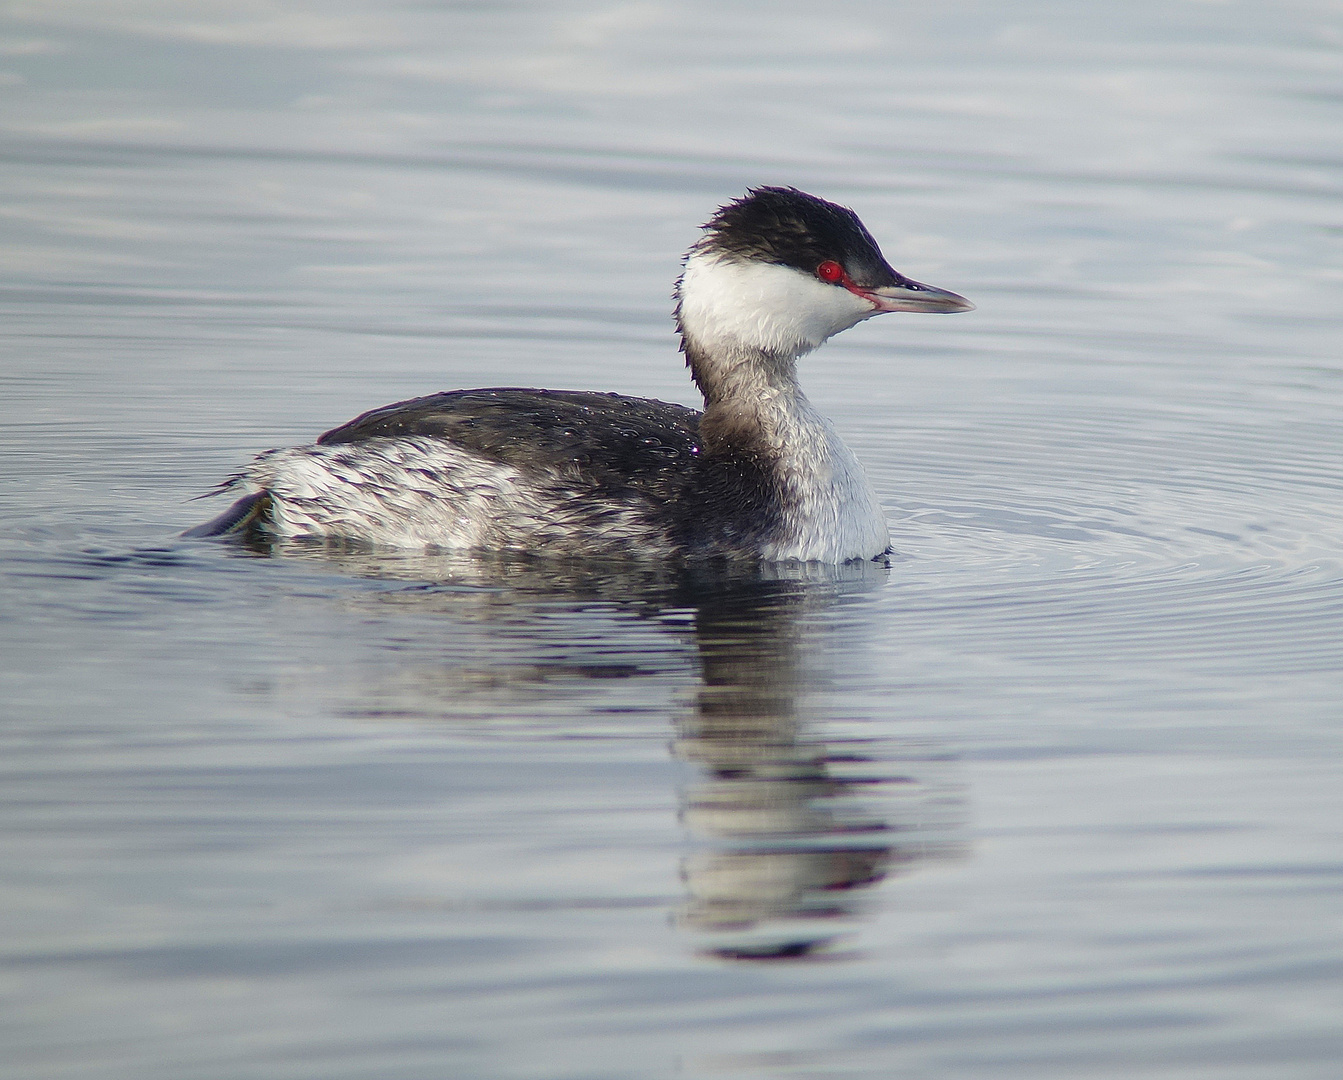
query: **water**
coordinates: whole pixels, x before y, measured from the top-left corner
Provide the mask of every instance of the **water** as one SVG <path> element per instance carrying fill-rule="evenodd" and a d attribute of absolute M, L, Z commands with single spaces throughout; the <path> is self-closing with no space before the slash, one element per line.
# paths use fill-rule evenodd
<path fill-rule="evenodd" d="M 4 218 L 0 611 L 3 735 L 1 1076 L 66 1080 L 272 1078 L 966 1077 L 1335 1078 L 1343 1061 L 1343 731 L 1343 503 L 1339 119 L 1343 16 L 1335 3 L 940 4 L 302 4 L 51 2 L 9 7 L 0 36 Z M 681 253 L 714 205 L 760 183 L 792 183 L 856 207 L 898 268 L 980 304 L 957 319 L 884 318 L 852 330 L 803 364 L 806 387 L 867 465 L 892 523 L 891 568 L 680 578 L 654 566 L 544 565 L 383 553 L 256 552 L 174 538 L 219 507 L 191 501 L 259 449 L 303 441 L 371 406 L 455 386 L 514 384 L 617 390 L 695 404 L 670 334 L 668 291 Z"/>

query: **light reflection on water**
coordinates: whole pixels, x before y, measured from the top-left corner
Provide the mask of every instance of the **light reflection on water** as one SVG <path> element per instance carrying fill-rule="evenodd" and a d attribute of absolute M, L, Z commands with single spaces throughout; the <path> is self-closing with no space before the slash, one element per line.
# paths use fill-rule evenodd
<path fill-rule="evenodd" d="M 813 1076 L 1334 1078 L 1343 1059 L 1339 753 L 1343 607 L 1340 313 L 1337 11 L 1329 3 L 903 4 L 234 4 L 56 1 L 7 9 L 0 32 L 3 358 L 0 362 L 0 764 L 2 1076 L 75 1078 Z M 792 183 L 855 206 L 897 268 L 975 299 L 973 316 L 866 323 L 804 361 L 802 381 L 867 466 L 891 520 L 891 568 L 690 579 L 657 567 L 487 562 L 296 548 L 257 552 L 172 539 L 215 508 L 188 501 L 266 447 L 299 443 L 371 406 L 456 386 L 541 384 L 695 401 L 670 332 L 670 286 L 697 225 L 714 205 L 756 182 Z"/>

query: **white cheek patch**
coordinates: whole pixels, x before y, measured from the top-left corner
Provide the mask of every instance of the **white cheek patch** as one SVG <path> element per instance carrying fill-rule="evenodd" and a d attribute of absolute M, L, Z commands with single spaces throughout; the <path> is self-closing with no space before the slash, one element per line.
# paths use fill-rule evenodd
<path fill-rule="evenodd" d="M 695 251 L 688 258 L 680 285 L 680 311 L 682 328 L 690 337 L 706 347 L 735 345 L 785 355 L 799 355 L 817 347 L 829 337 L 878 312 L 874 305 L 839 286 L 823 283 L 811 275 L 789 267 L 728 259 Z"/>

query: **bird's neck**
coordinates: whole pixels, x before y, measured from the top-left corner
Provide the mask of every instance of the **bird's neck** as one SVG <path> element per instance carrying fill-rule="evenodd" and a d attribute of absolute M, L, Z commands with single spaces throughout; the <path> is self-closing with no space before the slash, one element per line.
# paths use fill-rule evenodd
<path fill-rule="evenodd" d="M 704 450 L 708 454 L 743 453 L 757 460 L 772 460 L 785 453 L 795 439 L 797 423 L 815 415 L 798 385 L 796 355 L 773 353 L 739 344 L 706 348 L 689 335 L 683 334 L 683 348 L 691 374 L 705 399 L 705 412 L 699 428 Z"/>
<path fill-rule="evenodd" d="M 884 551 L 889 541 L 883 514 L 859 463 L 828 421 L 810 404 L 797 382 L 796 355 L 778 355 L 744 347 L 705 349 L 683 334 L 683 348 L 692 373 L 706 400 L 699 428 L 705 463 L 716 460 L 734 468 L 745 464 L 768 477 L 781 513 L 778 531 L 763 553 L 770 559 L 838 562 L 853 558 L 872 558 Z"/>

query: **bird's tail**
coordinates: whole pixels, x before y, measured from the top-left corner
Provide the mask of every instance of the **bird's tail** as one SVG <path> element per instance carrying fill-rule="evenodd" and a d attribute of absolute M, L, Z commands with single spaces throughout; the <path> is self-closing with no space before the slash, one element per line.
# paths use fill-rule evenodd
<path fill-rule="evenodd" d="M 261 491 L 239 499 L 220 515 L 204 523 L 187 530 L 180 535 L 185 538 L 194 538 L 224 536 L 250 536 L 260 531 L 260 526 L 269 516 L 273 500 L 269 492 Z"/>

